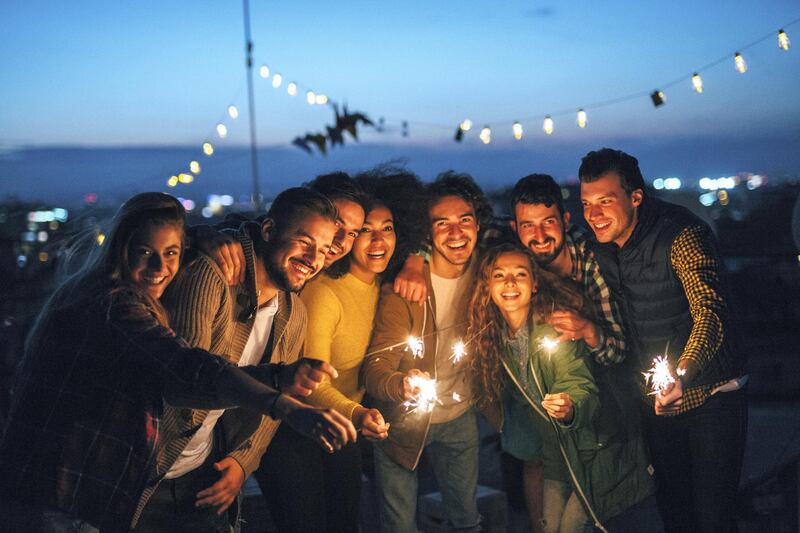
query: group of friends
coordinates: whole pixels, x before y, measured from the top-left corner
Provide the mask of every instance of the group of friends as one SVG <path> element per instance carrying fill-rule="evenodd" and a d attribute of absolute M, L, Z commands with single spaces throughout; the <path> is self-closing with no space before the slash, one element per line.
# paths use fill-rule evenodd
<path fill-rule="evenodd" d="M 494 218 L 487 197 L 468 175 L 446 172 L 427 185 L 407 170 L 385 166 L 356 176 L 328 174 L 280 193 L 259 218 L 228 217 L 220 226 L 186 227 L 183 205 L 165 193 L 142 193 L 128 200 L 116 214 L 106 241 L 52 294 L 29 335 L 12 390 L 12 405 L 0 444 L 0 508 L 9 531 L 238 532 L 242 485 L 251 474 L 258 482 L 278 531 L 359 531 L 363 456 L 357 434 L 371 441 L 381 529 L 387 532 L 417 532 L 417 472 L 423 452 L 437 480 L 448 528 L 465 532 L 482 530 L 476 499 L 479 442 L 477 412 L 500 433 L 503 450 L 523 462 L 525 500 L 534 532 L 686 532 L 735 531 L 736 499 L 747 425 L 744 359 L 735 349 L 720 259 L 712 230 L 688 210 L 650 196 L 635 157 L 607 147 L 584 156 L 578 173 L 587 235 L 571 222 L 560 188 L 551 176 L 536 173 L 520 179 L 513 190 L 509 222 Z M 672 371 L 668 384 L 651 392 L 643 377 L 656 356 L 665 356 Z"/>

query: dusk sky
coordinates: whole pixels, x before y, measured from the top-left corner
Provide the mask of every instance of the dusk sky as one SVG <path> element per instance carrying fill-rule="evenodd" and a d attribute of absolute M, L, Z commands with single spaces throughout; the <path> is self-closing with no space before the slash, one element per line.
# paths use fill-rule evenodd
<path fill-rule="evenodd" d="M 251 2 L 255 69 L 266 63 L 270 78 L 255 77 L 256 111 L 265 190 L 306 180 L 318 172 L 338 169 L 359 170 L 389 159 L 403 159 L 426 179 L 448 167 L 472 172 L 483 182 L 504 182 L 534 171 L 552 172 L 559 180 L 573 175 L 584 152 L 604 145 L 619 146 L 638 155 L 647 174 L 654 175 L 749 171 L 800 175 L 800 21 L 800 4 L 789 0 L 606 2 L 463 1 L 459 2 Z M 0 62 L 0 197 L 72 195 L 65 182 L 89 189 L 165 188 L 165 180 L 196 158 L 205 168 L 193 185 L 199 189 L 248 186 L 248 152 L 237 148 L 249 143 L 241 2 L 59 2 L 31 0 L 1 3 Z M 308 155 L 289 144 L 295 136 L 322 130 L 333 119 L 330 106 L 306 104 L 305 92 L 311 89 L 377 119 L 386 117 L 385 133 L 362 127 L 360 147 L 349 141 L 329 156 Z M 51 155 L 53 146 L 130 150 L 122 168 L 104 168 L 96 150 L 81 151 L 83 173 Z M 749 67 L 744 75 L 734 69 L 733 53 L 769 33 L 769 39 L 741 51 Z M 475 125 L 461 145 L 452 140 L 457 124 L 468 117 Z M 777 30 L 783 26 L 794 44 L 787 53 L 777 47 Z M 656 110 L 647 93 L 664 88 L 667 103 Z M 698 68 L 706 88 L 702 95 L 693 91 L 690 76 Z M 484 124 L 492 127 L 492 143 L 485 147 L 477 137 Z M 574 118 L 579 107 L 588 111 L 588 128 L 578 128 Z M 226 140 L 215 139 L 214 127 L 221 120 L 230 129 Z M 524 126 L 523 140 L 514 141 L 510 127 L 516 119 Z M 552 113 L 555 131 L 549 136 L 542 131 L 542 118 Z M 206 159 L 199 148 L 206 139 L 214 143 L 217 153 Z M 639 93 L 639 97 L 597 109 L 592 105 Z M 225 112 L 230 103 L 238 107 L 240 117 L 233 121 Z M 270 85 L 275 71 L 284 77 L 278 90 Z M 286 87 L 292 81 L 298 84 L 298 96 L 288 96 Z M 404 120 L 409 122 L 409 137 L 399 134 Z M 704 71 L 702 67 L 727 55 L 724 61 Z M 119 176 L 111 187 L 103 174 Z M 178 147 L 166 155 L 162 147 Z"/>

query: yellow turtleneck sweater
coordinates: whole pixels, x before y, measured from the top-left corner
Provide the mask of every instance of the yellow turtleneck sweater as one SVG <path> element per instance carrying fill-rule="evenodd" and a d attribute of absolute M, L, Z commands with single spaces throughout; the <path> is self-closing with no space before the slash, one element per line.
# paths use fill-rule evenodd
<path fill-rule="evenodd" d="M 305 356 L 329 362 L 338 371 L 338 378 L 331 381 L 327 378 L 308 398 L 309 403 L 322 407 L 330 407 L 352 420 L 352 413 L 364 396 L 364 388 L 359 385 L 359 373 L 370 339 L 379 293 L 379 283 L 366 284 L 349 273 L 338 279 L 333 279 L 323 273 L 318 278 L 307 284 L 300 296 L 306 306 L 308 314 L 308 327 L 305 345 Z"/>

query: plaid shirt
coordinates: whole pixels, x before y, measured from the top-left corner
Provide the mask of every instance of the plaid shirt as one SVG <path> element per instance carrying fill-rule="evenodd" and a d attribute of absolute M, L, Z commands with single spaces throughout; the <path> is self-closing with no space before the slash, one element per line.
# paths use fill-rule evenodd
<path fill-rule="evenodd" d="M 29 342 L 15 386 L 15 396 L 7 427 L 0 443 L 0 494 L 7 499 L 24 500 L 27 504 L 52 506 L 107 531 L 128 531 L 138 502 L 153 490 L 166 470 L 172 440 L 180 434 L 179 420 L 166 414 L 163 399 L 172 399 L 171 392 L 202 402 L 217 403 L 215 383 L 228 363 L 203 351 L 190 349 L 169 330 L 158 323 L 146 299 L 133 288 L 103 286 L 88 297 L 68 285 L 60 288 L 53 296 Z"/>
<path fill-rule="evenodd" d="M 572 266 L 571 279 L 582 285 L 597 314 L 600 329 L 601 339 L 596 349 L 592 349 L 591 353 L 597 363 L 607 366 L 620 363 L 626 358 L 625 343 L 619 310 L 601 273 L 599 265 L 594 255 L 587 245 L 587 239 L 579 228 L 572 228 L 565 232 L 565 245 L 570 255 Z"/>

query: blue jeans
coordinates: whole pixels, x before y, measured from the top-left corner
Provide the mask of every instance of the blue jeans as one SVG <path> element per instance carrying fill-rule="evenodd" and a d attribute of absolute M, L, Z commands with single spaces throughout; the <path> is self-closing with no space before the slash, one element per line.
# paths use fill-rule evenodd
<path fill-rule="evenodd" d="M 424 446 L 426 457 L 431 462 L 441 494 L 449 527 L 457 531 L 480 532 L 480 516 L 477 509 L 476 495 L 478 466 L 478 431 L 474 412 L 470 410 L 453 421 L 430 426 Z M 374 446 L 375 476 L 380 507 L 381 531 L 388 533 L 416 533 L 417 483 L 417 472 L 408 470 L 396 463 L 380 450 L 380 446 Z"/>
<path fill-rule="evenodd" d="M 630 507 L 621 513 L 603 522 L 603 526 L 610 532 L 615 533 L 664 533 L 664 526 L 660 515 L 656 497 L 653 495 Z M 599 529 L 593 528 L 592 531 L 599 532 Z"/>
<path fill-rule="evenodd" d="M 0 528 L 8 527 L 8 531 L 15 531 L 35 533 L 99 533 L 99 530 L 83 520 L 72 518 L 66 513 L 54 507 L 44 507 L 28 504 L 24 502 L 4 500 L 0 500 L 0 515 L 4 518 Z"/>
<path fill-rule="evenodd" d="M 585 533 L 592 530 L 592 523 L 572 487 L 566 483 L 545 478 L 543 488 L 543 532 L 548 533 Z"/>

